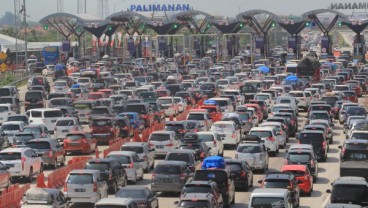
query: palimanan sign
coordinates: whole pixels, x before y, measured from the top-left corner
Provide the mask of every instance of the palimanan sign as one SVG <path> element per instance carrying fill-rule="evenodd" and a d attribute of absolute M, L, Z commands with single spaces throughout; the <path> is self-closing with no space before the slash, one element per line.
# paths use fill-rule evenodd
<path fill-rule="evenodd" d="M 354 2 L 354 3 L 349 2 L 347 3 L 331 3 L 330 8 L 330 9 L 335 10 L 346 10 L 363 9 L 368 9 L 368 3 L 364 2 L 360 2 L 358 3 Z"/>
<path fill-rule="evenodd" d="M 178 11 L 189 11 L 190 9 L 190 8 L 189 4 L 152 4 L 148 5 L 130 5 L 130 11 L 135 12 L 151 12 L 155 11 L 159 12 L 161 11 L 165 11 L 170 12 L 168 11 L 173 11 L 177 12 Z"/>

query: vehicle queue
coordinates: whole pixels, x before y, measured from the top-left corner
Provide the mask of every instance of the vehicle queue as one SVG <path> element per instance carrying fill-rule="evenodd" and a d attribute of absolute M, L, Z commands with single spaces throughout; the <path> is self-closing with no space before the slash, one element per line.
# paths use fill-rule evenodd
<path fill-rule="evenodd" d="M 295 82 L 288 82 L 288 77 L 295 75 L 286 71 L 266 72 L 249 65 L 242 65 L 242 57 L 236 57 L 229 62 L 214 63 L 209 56 L 201 60 L 193 59 L 190 67 L 178 67 L 176 63 L 168 62 L 169 68 L 152 64 L 139 67 L 131 64 L 114 65 L 106 59 L 85 69 L 82 62 L 70 62 L 67 66 L 81 66 L 69 76 L 65 71 L 52 71 L 45 73 L 54 78 L 53 82 L 43 74 L 35 74 L 28 81 L 24 98 L 19 96 L 18 90 L 12 86 L 0 87 L 1 130 L 0 173 L 1 188 L 7 188 L 13 183 L 34 181 L 35 177 L 46 169 L 55 169 L 66 164 L 66 155 L 94 154 L 97 148 L 116 138 L 131 138 L 131 142 L 123 144 L 119 151 L 110 152 L 106 158 L 95 158 L 87 161 L 85 168 L 71 171 L 60 189 L 32 188 L 25 193 L 22 202 L 22 207 L 39 207 L 41 203 L 54 207 L 78 206 L 78 203 L 91 203 L 91 207 L 160 207 L 158 198 L 164 192 L 175 193 L 178 198 L 173 207 L 231 207 L 235 202 L 236 192 L 251 192 L 247 207 L 279 207 L 290 208 L 299 207 L 301 198 L 312 196 L 314 185 L 319 178 L 319 163 L 325 163 L 329 155 L 329 146 L 333 144 L 336 119 L 343 127 L 346 139 L 340 147 L 340 176 L 327 191 L 331 195 L 328 207 L 363 207 L 368 205 L 368 124 L 366 118 L 366 109 L 357 101 L 365 92 L 368 76 L 368 65 L 348 69 L 336 63 L 336 69 L 322 64 L 324 79 L 317 83 L 310 77 L 301 77 Z M 164 123 L 164 129 L 152 132 L 145 142 L 135 140 L 134 134 L 157 123 Z M 281 155 L 280 150 L 286 152 L 282 169 L 270 170 L 270 159 Z M 151 174 L 150 184 L 144 187 L 137 185 L 147 172 Z M 235 150 L 234 158 L 224 157 L 225 152 Z M 264 174 L 263 179 L 256 181 L 252 177 L 256 174 Z M 305 125 L 299 125 L 302 113 L 307 119 Z M 187 112 L 184 120 L 176 120 L 177 116 Z M 20 109 L 20 100 L 24 101 L 24 113 Z M 268 63 L 262 62 L 257 65 L 268 67 Z M 256 184 L 260 185 L 255 189 L 251 188 Z"/>

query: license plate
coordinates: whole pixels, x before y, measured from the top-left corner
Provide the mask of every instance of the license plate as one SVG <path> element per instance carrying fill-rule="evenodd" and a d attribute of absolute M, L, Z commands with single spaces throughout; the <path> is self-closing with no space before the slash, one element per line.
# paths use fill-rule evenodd
<path fill-rule="evenodd" d="M 51 122 L 56 122 L 56 120 L 51 120 Z"/>
<path fill-rule="evenodd" d="M 80 144 L 78 143 L 70 143 L 71 146 L 78 146 Z"/>
<path fill-rule="evenodd" d="M 171 183 L 172 181 L 172 179 L 163 179 L 163 182 L 167 183 Z"/>
<path fill-rule="evenodd" d="M 165 147 L 162 145 L 156 145 L 156 149 L 157 148 L 161 149 Z"/>
<path fill-rule="evenodd" d="M 9 167 L 14 167 L 14 164 L 7 164 L 4 166 Z"/>
<path fill-rule="evenodd" d="M 85 192 L 87 190 L 85 189 L 75 189 L 74 188 L 75 192 Z"/>
<path fill-rule="evenodd" d="M 68 132 L 70 130 L 62 130 L 62 132 Z"/>

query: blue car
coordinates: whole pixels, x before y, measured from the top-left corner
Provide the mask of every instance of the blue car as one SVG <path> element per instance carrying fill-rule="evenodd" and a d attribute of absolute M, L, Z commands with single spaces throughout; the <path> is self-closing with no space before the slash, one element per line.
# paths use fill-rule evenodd
<path fill-rule="evenodd" d="M 119 114 L 118 113 L 117 117 L 128 117 L 130 121 L 130 125 L 135 129 L 143 130 L 144 128 L 144 122 L 141 118 L 140 120 L 140 115 L 138 113 L 134 112 L 124 112 Z"/>

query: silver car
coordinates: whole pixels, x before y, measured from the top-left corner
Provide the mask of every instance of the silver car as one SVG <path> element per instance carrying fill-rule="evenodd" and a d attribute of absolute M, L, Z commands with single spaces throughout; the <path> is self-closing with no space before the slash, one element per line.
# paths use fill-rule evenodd
<path fill-rule="evenodd" d="M 279 122 L 263 122 L 261 125 L 261 127 L 274 127 L 276 131 L 276 138 L 279 144 L 280 149 L 281 148 L 284 148 L 287 142 L 287 133 L 284 129 L 283 124 Z"/>
<path fill-rule="evenodd" d="M 162 161 L 157 164 L 152 175 L 151 184 L 151 190 L 154 192 L 181 192 L 184 185 L 188 182 L 192 180 L 193 176 L 193 172 L 189 168 L 188 163 L 181 161 Z"/>
<path fill-rule="evenodd" d="M 348 107 L 355 106 L 359 106 L 359 104 L 357 103 L 343 103 L 339 112 L 339 123 L 341 124 L 345 123 L 347 119 L 346 112 Z"/>
<path fill-rule="evenodd" d="M 72 203 L 95 203 L 101 199 L 101 198 L 108 197 L 108 191 L 107 193 L 108 187 L 106 181 L 102 181 L 100 177 L 100 170 L 94 170 L 80 169 L 78 170 L 72 170 L 67 177 L 64 187 L 64 194 L 68 201 Z"/>
<path fill-rule="evenodd" d="M 64 195 L 60 190 L 61 189 L 43 188 L 32 188 L 28 190 L 27 190 L 22 199 L 22 204 L 21 208 L 40 208 L 44 207 L 53 208 L 67 208 L 68 204 L 66 199 Z"/>
<path fill-rule="evenodd" d="M 224 146 L 222 140 L 217 134 L 216 132 L 206 131 L 200 131 L 202 132 L 197 132 L 197 134 L 200 140 L 206 144 L 206 146 L 210 148 L 210 153 L 212 156 L 215 155 L 223 156 L 224 152 Z"/>
<path fill-rule="evenodd" d="M 269 162 L 269 156 L 267 152 L 266 148 L 263 142 L 253 141 L 242 141 L 238 146 L 235 154 L 235 158 L 247 161 L 247 162 L 252 169 L 260 170 L 264 171 L 268 170 Z"/>
<path fill-rule="evenodd" d="M 128 181 L 130 181 L 134 184 L 136 184 L 139 179 L 143 179 L 144 174 L 143 169 L 141 163 L 146 161 L 142 159 L 140 159 L 136 153 L 131 151 L 111 151 L 107 156 L 107 158 L 114 158 L 118 160 L 121 163 L 125 170 L 127 175 Z"/>
<path fill-rule="evenodd" d="M 144 160 L 141 164 L 144 171 L 144 172 L 148 173 L 150 169 L 153 169 L 154 167 L 155 160 L 154 157 L 154 148 L 150 148 L 148 144 L 144 142 L 131 142 L 123 145 L 122 146 L 120 149 L 122 151 L 132 151 L 136 153 L 141 160 Z"/>

